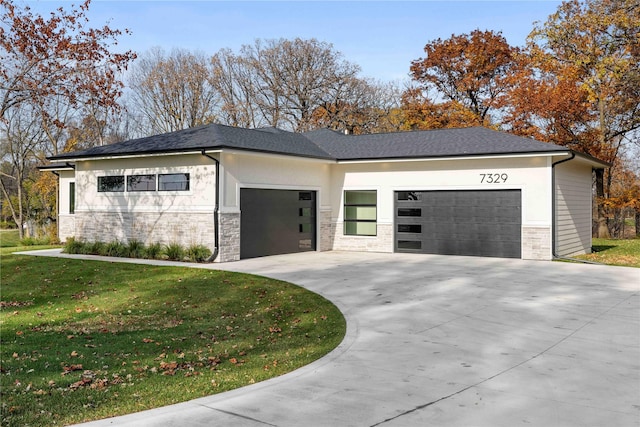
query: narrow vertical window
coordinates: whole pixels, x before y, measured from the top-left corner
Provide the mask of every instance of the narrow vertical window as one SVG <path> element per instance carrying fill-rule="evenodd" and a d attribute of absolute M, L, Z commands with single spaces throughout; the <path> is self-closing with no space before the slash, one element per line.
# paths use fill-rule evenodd
<path fill-rule="evenodd" d="M 377 191 L 373 190 L 371 191 L 345 191 L 344 196 L 344 235 L 377 236 Z"/>
<path fill-rule="evenodd" d="M 75 182 L 70 182 L 69 185 L 69 213 L 74 215 L 75 211 Z"/>

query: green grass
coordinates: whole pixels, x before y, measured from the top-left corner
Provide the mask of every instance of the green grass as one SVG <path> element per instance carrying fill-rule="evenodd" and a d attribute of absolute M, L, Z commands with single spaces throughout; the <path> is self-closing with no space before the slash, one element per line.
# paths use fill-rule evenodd
<path fill-rule="evenodd" d="M 613 265 L 635 267 L 640 267 L 640 239 L 601 239 L 593 238 L 593 253 L 575 257 L 575 258 L 587 260 L 609 265 Z"/>
<path fill-rule="evenodd" d="M 328 353 L 340 343 L 345 333 L 345 320 L 336 307 L 324 298 L 289 283 L 242 274 L 176 267 L 162 267 L 92 261 L 11 255 L 3 248 L 0 271 L 1 295 L 0 402 L 2 426 L 39 426 L 64 425 L 130 413 L 230 390 L 280 375 L 305 365 Z"/>
<path fill-rule="evenodd" d="M 16 247 L 20 245 L 19 230 L 0 230 L 0 247 L 4 248 L 7 247 Z"/>

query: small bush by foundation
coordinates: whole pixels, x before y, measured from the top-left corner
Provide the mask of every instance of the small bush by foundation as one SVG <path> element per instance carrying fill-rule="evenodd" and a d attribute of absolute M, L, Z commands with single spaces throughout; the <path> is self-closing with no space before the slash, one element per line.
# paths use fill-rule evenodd
<path fill-rule="evenodd" d="M 199 262 L 203 262 L 207 260 L 211 256 L 211 252 L 208 248 L 203 245 L 192 245 L 187 248 L 186 253 L 187 258 L 191 261 Z"/>
<path fill-rule="evenodd" d="M 163 253 L 162 246 L 160 243 L 152 243 L 146 247 L 145 252 L 145 258 L 150 259 L 161 259 Z"/>
<path fill-rule="evenodd" d="M 136 240 L 132 240 L 125 244 L 119 241 L 114 241 L 106 243 L 100 241 L 90 242 L 69 238 L 66 243 L 63 249 L 63 253 L 74 254 L 101 255 L 101 256 L 155 259 L 162 259 L 176 261 L 205 262 L 211 255 L 211 250 L 203 245 L 192 245 L 186 248 L 177 243 L 171 243 L 165 246 L 159 243 L 154 243 L 147 245 L 140 241 Z"/>
<path fill-rule="evenodd" d="M 171 243 L 166 245 L 164 249 L 165 254 L 169 260 L 182 261 L 184 257 L 185 252 L 184 248 L 180 245 L 176 243 Z"/>

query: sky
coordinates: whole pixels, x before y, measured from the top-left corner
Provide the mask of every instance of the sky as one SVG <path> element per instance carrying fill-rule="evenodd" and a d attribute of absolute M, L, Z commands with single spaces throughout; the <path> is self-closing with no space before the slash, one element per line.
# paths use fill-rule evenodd
<path fill-rule="evenodd" d="M 117 49 L 134 51 L 140 54 L 155 46 L 169 51 L 173 48 L 182 48 L 212 55 L 224 47 L 237 52 L 242 45 L 253 44 L 256 39 L 311 38 L 330 43 L 350 62 L 359 65 L 363 71 L 360 76 L 385 81 L 407 80 L 411 62 L 422 57 L 425 44 L 438 38 L 445 39 L 454 34 L 469 33 L 475 29 L 500 31 L 512 46 L 523 46 L 535 22 L 544 22 L 550 14 L 554 13 L 561 2 L 549 0 L 527 1 L 522 0 L 500 1 L 338 1 L 217 1 L 211 0 L 189 1 L 166 0 L 162 1 L 93 0 L 88 14 L 91 26 L 97 27 L 107 24 L 113 28 L 130 29 L 131 35 L 121 35 Z M 16 0 L 16 4 L 28 4 L 34 12 L 45 14 L 61 6 L 66 8 L 81 1 Z"/>

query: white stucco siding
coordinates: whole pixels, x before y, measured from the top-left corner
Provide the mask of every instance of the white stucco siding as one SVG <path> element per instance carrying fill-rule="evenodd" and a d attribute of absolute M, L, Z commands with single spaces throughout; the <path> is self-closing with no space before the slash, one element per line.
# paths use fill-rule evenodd
<path fill-rule="evenodd" d="M 85 161 L 76 162 L 76 212 L 98 211 L 109 212 L 212 212 L 215 204 L 215 162 L 204 155 L 174 155 L 149 157 Z M 120 175 L 167 174 L 172 173 L 189 173 L 189 191 L 114 192 L 98 192 L 98 177 Z"/>
<path fill-rule="evenodd" d="M 400 190 L 443 190 L 521 189 L 523 194 L 523 224 L 551 226 L 551 216 L 550 177 L 547 158 L 532 158 L 493 159 L 479 160 L 458 160 L 388 163 L 341 164 L 335 167 L 332 176 L 332 205 L 338 214 L 337 218 L 342 219 L 342 189 L 379 189 L 378 203 L 378 219 L 383 222 L 391 222 L 393 218 L 393 192 Z M 507 175 L 506 180 L 495 183 L 487 182 L 487 174 Z"/>
<path fill-rule="evenodd" d="M 590 165 L 581 163 L 577 159 L 557 165 L 555 169 L 556 213 L 556 253 L 560 256 L 569 256 L 591 252 L 592 214 L 592 169 Z"/>
<path fill-rule="evenodd" d="M 339 234 L 343 220 L 343 190 L 378 190 L 378 230 L 383 231 L 378 237 L 356 236 L 349 236 L 349 241 L 345 241 L 345 245 L 351 245 L 359 240 L 378 239 L 377 246 L 389 252 L 393 251 L 392 231 L 394 219 L 394 192 L 404 190 L 428 191 L 439 190 L 475 190 L 516 189 L 522 191 L 522 227 L 543 230 L 549 240 L 552 220 L 552 205 L 550 159 L 546 157 L 522 157 L 518 158 L 497 158 L 442 160 L 398 162 L 362 163 L 345 163 L 334 166 L 332 176 L 331 205 Z M 532 257 L 538 259 L 551 259 L 550 242 L 545 242 L 543 249 Z M 528 244 L 523 239 L 523 257 L 527 257 L 530 252 L 524 247 Z"/>
<path fill-rule="evenodd" d="M 222 152 L 221 178 L 224 190 L 221 209 L 228 212 L 239 211 L 239 197 L 241 188 L 249 188 L 311 190 L 318 192 L 317 207 L 326 206 L 330 203 L 329 193 L 330 187 L 330 174 L 331 162 L 321 160 L 289 157 L 284 156 L 243 153 L 232 153 Z"/>
<path fill-rule="evenodd" d="M 60 215 L 67 215 L 71 214 L 70 209 L 70 202 L 71 198 L 70 189 L 70 184 L 75 182 L 75 171 L 70 171 L 64 170 L 58 172 L 59 176 L 59 192 L 58 209 Z"/>
<path fill-rule="evenodd" d="M 69 238 L 75 236 L 75 215 L 70 211 L 71 203 L 71 185 L 69 184 L 75 183 L 75 172 L 72 170 L 64 170 L 58 172 L 59 176 L 58 221 L 58 237 L 60 241 L 64 242 Z"/>

